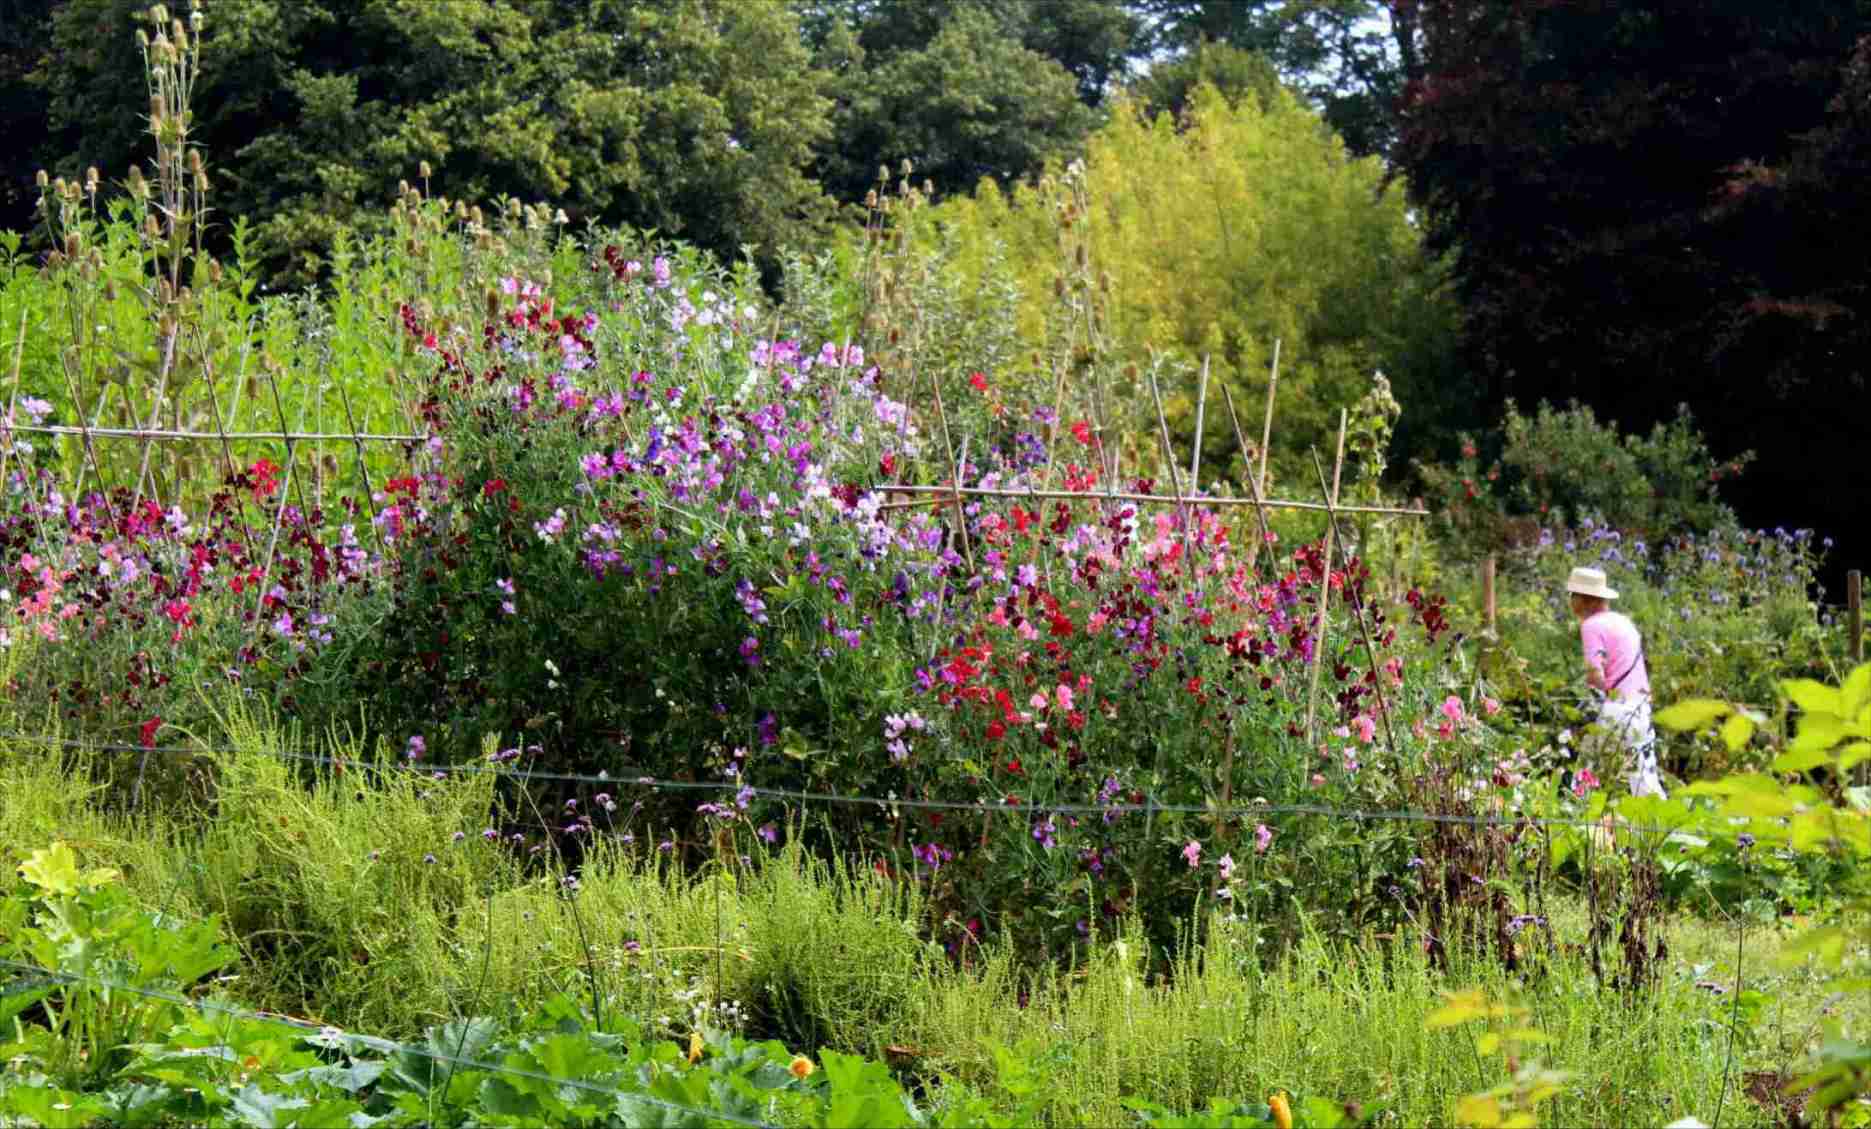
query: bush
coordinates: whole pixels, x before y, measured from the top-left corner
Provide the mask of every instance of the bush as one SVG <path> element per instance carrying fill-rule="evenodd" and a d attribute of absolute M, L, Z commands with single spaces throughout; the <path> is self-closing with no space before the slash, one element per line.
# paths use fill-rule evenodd
<path fill-rule="evenodd" d="M 1524 415 L 1509 400 L 1498 432 L 1481 440 L 1462 435 L 1459 458 L 1450 466 L 1418 464 L 1428 495 L 1444 504 L 1440 520 L 1456 554 L 1471 559 L 1525 542 L 1544 525 L 1578 525 L 1588 519 L 1660 543 L 1668 534 L 1704 534 L 1734 525 L 1733 513 L 1717 498 L 1718 483 L 1741 472 L 1752 454 L 1721 461 L 1712 458 L 1685 405 L 1674 422 L 1657 424 L 1648 435 L 1621 434 L 1613 422 L 1600 422 L 1590 408 L 1574 403 L 1560 410 L 1542 402 L 1532 416 Z"/>

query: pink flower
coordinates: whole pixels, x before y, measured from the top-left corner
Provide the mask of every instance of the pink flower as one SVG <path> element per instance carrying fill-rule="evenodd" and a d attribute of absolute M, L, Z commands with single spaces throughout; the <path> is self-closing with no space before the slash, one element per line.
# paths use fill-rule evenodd
<path fill-rule="evenodd" d="M 1314 773 L 1311 777 L 1311 784 L 1313 788 L 1319 788 L 1324 786 L 1325 782 L 1325 778 L 1322 774 Z"/>
<path fill-rule="evenodd" d="M 1198 866 L 1202 849 L 1200 843 L 1191 839 L 1180 852 L 1192 870 Z"/>
<path fill-rule="evenodd" d="M 1273 837 L 1272 831 L 1265 824 L 1258 824 L 1255 831 L 1255 847 L 1256 853 L 1264 853 L 1271 844 Z"/>
<path fill-rule="evenodd" d="M 1589 768 L 1581 768 L 1574 776 L 1571 789 L 1575 797 L 1583 798 L 1598 787 L 1600 782 Z"/>
<path fill-rule="evenodd" d="M 1501 707 L 1500 703 L 1496 700 L 1491 698 L 1484 698 L 1483 703 L 1484 714 L 1488 716 L 1493 716 L 1497 714 Z"/>
<path fill-rule="evenodd" d="M 1055 696 L 1060 709 L 1066 711 L 1071 711 L 1074 706 L 1074 693 L 1070 686 L 1060 683 L 1055 689 Z"/>
<path fill-rule="evenodd" d="M 1029 700 L 1029 705 L 1036 711 L 1042 711 L 1046 709 L 1049 704 L 1049 698 L 1043 693 L 1035 692 Z"/>
<path fill-rule="evenodd" d="M 1234 866 L 1234 861 L 1230 854 L 1225 854 L 1219 859 L 1217 864 L 1220 878 L 1225 881 L 1231 879 Z"/>
<path fill-rule="evenodd" d="M 1357 730 L 1359 738 L 1363 743 L 1369 744 L 1373 742 L 1376 728 L 1375 721 L 1367 715 L 1359 715 L 1354 719 L 1353 724 Z"/>
<path fill-rule="evenodd" d="M 1441 705 L 1440 710 L 1450 723 L 1459 723 L 1463 720 L 1464 712 L 1462 703 L 1456 695 L 1449 695 Z"/>

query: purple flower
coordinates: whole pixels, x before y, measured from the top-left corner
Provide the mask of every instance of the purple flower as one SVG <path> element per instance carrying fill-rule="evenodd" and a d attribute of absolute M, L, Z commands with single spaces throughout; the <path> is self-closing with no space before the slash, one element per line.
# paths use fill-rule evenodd
<path fill-rule="evenodd" d="M 778 838 L 777 828 L 773 823 L 769 822 L 757 829 L 757 833 L 764 841 L 770 845 L 775 844 Z"/>
<path fill-rule="evenodd" d="M 755 636 L 747 636 L 739 647 L 739 652 L 749 668 L 757 668 L 760 664 L 760 659 L 758 654 L 759 642 Z"/>
<path fill-rule="evenodd" d="M 738 809 L 745 811 L 756 794 L 754 788 L 743 785 L 736 794 L 734 802 Z"/>
<path fill-rule="evenodd" d="M 421 759 L 426 754 L 426 741 L 422 735 L 413 735 L 408 740 L 406 754 L 407 759 L 413 762 Z"/>

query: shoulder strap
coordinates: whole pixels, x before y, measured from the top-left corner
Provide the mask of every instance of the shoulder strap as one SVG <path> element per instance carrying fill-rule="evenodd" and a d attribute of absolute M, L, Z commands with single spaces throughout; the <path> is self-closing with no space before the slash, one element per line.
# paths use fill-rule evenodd
<path fill-rule="evenodd" d="M 1616 690 L 1634 671 L 1636 667 L 1644 661 L 1644 654 L 1641 644 L 1639 650 L 1626 671 L 1614 682 L 1610 683 L 1607 689 L 1607 693 Z"/>

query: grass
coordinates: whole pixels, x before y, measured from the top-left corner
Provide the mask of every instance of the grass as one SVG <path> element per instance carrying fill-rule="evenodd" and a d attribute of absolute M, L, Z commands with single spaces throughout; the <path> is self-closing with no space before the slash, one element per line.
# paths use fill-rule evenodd
<path fill-rule="evenodd" d="M 766 853 L 745 829 L 720 862 L 689 874 L 656 850 L 612 839 L 591 847 L 571 896 L 556 865 L 519 859 L 479 837 L 497 800 L 488 776 L 433 780 L 416 774 L 318 771 L 262 753 L 221 756 L 200 766 L 207 786 L 138 815 L 125 814 L 93 779 L 112 766 L 35 745 L 0 745 L 0 839 L 22 850 L 60 837 L 75 844 L 88 864 L 116 866 L 146 903 L 220 917 L 243 956 L 229 991 L 244 1003 L 398 1037 L 459 1014 L 516 1013 L 562 991 L 677 1034 L 698 1025 L 739 1028 L 802 1048 L 837 1047 L 893 1060 L 939 1101 L 946 1087 L 998 1095 L 1015 1109 L 1010 1070 L 1039 1080 L 1051 1124 L 1127 1124 L 1126 1096 L 1192 1109 L 1215 1096 L 1257 1098 L 1276 1088 L 1384 1106 L 1387 1125 L 1446 1125 L 1455 1099 L 1505 1079 L 1503 1060 L 1478 1053 L 1472 1029 L 1429 1030 L 1425 1022 L 1450 990 L 1473 987 L 1522 1004 L 1546 1041 L 1540 1057 L 1572 1077 L 1543 1115 L 1550 1124 L 1663 1124 L 1691 1113 L 1709 1121 L 1722 1095 L 1734 994 L 1705 986 L 1734 984 L 1734 929 L 1685 916 L 1670 923 L 1668 965 L 1654 990 L 1632 995 L 1598 987 L 1577 955 L 1556 955 L 1537 976 L 1509 977 L 1496 962 L 1458 956 L 1448 972 L 1432 969 L 1414 933 L 1337 942 L 1296 921 L 1299 944 L 1272 955 L 1259 940 L 1275 923 L 1219 919 L 1202 947 L 1186 943 L 1160 981 L 1137 934 L 1098 946 L 1075 968 L 1036 972 L 1023 954 L 991 943 L 959 966 L 922 938 L 919 896 L 861 867 L 820 861 L 791 848 Z M 1773 966 L 1783 931 L 1763 925 L 1748 934 L 1744 1003 L 1723 1124 L 1773 1124 L 1772 1115 L 1736 1092 L 1743 1071 L 1785 1071 L 1813 1044 L 1822 1008 L 1861 1032 L 1871 1020 L 1871 1001 L 1831 998 L 1821 976 Z M 238 713 L 226 718 L 234 746 L 278 750 L 282 735 Z M 1586 931 L 1584 907 L 1564 904 L 1553 915 L 1562 953 Z M 349 758 L 368 764 L 373 750 L 353 745 Z"/>

